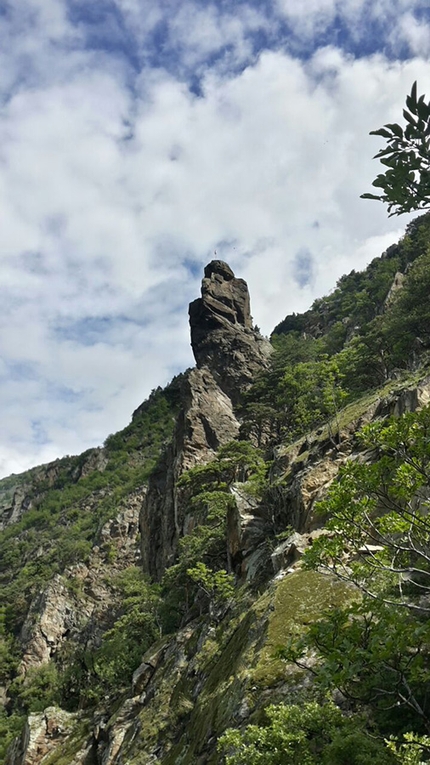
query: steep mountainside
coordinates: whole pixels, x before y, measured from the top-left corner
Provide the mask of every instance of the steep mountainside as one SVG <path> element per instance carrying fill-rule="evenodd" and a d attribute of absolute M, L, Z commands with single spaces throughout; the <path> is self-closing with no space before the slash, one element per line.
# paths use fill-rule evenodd
<path fill-rule="evenodd" d="M 405 237 L 362 272 L 343 277 L 334 292 L 302 315 L 288 316 L 274 331 L 271 344 L 253 327 L 247 286 L 223 261 L 213 261 L 205 268 L 201 296 L 190 305 L 191 339 L 197 366 L 156 391 L 134 413 L 130 426 L 107 439 L 104 446 L 0 481 L 1 693 L 4 710 L 0 723 L 6 765 L 92 765 L 285 762 L 277 759 L 252 759 L 248 724 L 273 735 L 266 711 L 271 703 L 292 715 L 297 705 L 332 717 L 325 740 L 313 743 L 307 761 L 303 741 L 287 762 L 349 764 L 418 762 L 388 749 L 382 739 L 412 730 L 417 736 L 428 730 L 426 701 L 415 687 L 430 669 L 426 659 L 430 638 L 422 638 L 420 680 L 412 676 L 403 729 L 395 716 L 376 704 L 372 695 L 353 698 L 346 677 L 325 669 L 325 688 L 312 680 L 316 666 L 326 666 L 314 646 L 310 668 L 291 653 L 292 642 L 307 635 L 325 614 L 356 608 L 364 575 L 355 573 L 355 560 L 370 553 L 379 574 L 390 568 L 382 559 L 388 537 L 409 533 L 403 526 L 384 529 L 351 556 L 351 545 L 341 552 L 343 575 L 324 574 L 321 565 L 303 565 L 305 550 L 317 550 L 339 532 L 327 530 L 318 504 L 332 486 L 341 486 L 349 465 L 377 465 L 382 445 L 370 446 L 359 430 L 367 424 L 376 440 L 379 423 L 402 422 L 404 413 L 425 412 L 430 400 L 429 352 L 430 348 L 430 216 L 422 216 L 411 224 Z M 404 473 L 400 506 L 410 508 L 427 502 L 430 425 L 420 465 L 421 484 Z M 383 463 L 386 476 L 394 453 L 398 464 L 417 466 L 408 458 L 406 433 L 399 448 L 392 438 Z M 403 656 L 410 656 L 426 604 L 415 599 L 414 639 L 404 636 Z M 356 713 L 355 734 L 363 737 L 347 751 L 344 725 Z M 396 604 L 394 590 L 382 598 L 386 582 L 380 582 L 377 598 Z M 412 571 L 411 564 L 397 558 L 396 576 Z M 410 424 L 416 442 L 421 420 Z M 421 534 L 417 554 L 428 554 Z M 236 729 L 220 744 L 219 739 L 228 727 Z M 362 682 L 363 669 L 357 668 L 354 683 Z M 350 751 L 369 751 L 360 761 Z M 402 704 L 389 684 L 394 704 Z M 327 705 L 327 691 L 338 706 Z"/>

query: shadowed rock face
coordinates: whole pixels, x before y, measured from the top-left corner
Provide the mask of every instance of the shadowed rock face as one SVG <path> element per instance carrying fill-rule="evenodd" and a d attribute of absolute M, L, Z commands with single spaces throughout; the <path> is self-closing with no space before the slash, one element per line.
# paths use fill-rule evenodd
<path fill-rule="evenodd" d="M 198 367 L 208 366 L 219 385 L 235 404 L 243 391 L 252 383 L 257 373 L 266 367 L 271 350 L 270 343 L 253 329 L 248 288 L 245 280 L 236 278 L 228 264 L 219 260 L 213 260 L 205 267 L 201 290 L 201 297 L 190 303 L 189 310 L 192 348 Z"/>

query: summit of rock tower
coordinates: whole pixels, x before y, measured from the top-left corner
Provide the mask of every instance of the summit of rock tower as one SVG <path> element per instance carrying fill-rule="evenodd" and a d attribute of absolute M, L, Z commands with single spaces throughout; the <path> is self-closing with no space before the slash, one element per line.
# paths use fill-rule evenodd
<path fill-rule="evenodd" d="M 247 284 L 242 278 L 237 278 L 228 264 L 220 260 L 213 260 L 205 268 L 201 288 L 201 297 L 190 303 L 189 310 L 192 349 L 198 367 L 209 367 L 219 385 L 231 398 L 235 402 L 237 398 L 252 382 L 259 371 L 266 368 L 271 351 L 271 345 L 253 326 L 250 308 L 250 298 Z"/>

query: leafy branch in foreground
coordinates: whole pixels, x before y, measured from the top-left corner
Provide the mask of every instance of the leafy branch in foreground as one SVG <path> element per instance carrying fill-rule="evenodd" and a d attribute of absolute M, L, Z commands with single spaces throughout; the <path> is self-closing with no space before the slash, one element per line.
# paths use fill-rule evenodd
<path fill-rule="evenodd" d="M 326 528 L 328 533 L 318 538 L 306 555 L 306 564 L 312 568 L 324 567 L 339 577 L 355 584 L 368 596 L 408 607 L 421 613 L 430 609 L 427 597 L 430 590 L 430 525 L 428 493 L 427 488 L 430 482 L 430 406 L 417 413 L 410 413 L 386 423 L 374 423 L 364 428 L 359 437 L 366 451 L 358 460 L 348 462 L 340 472 L 338 481 L 331 487 L 325 500 L 318 504 L 318 512 L 327 519 Z"/>
<path fill-rule="evenodd" d="M 310 672 L 323 690 L 329 691 L 335 688 L 355 707 L 366 707 L 372 709 L 381 727 L 390 732 L 405 724 L 428 731 L 430 727 L 429 706 L 427 689 L 430 678 L 429 655 L 430 629 L 428 621 L 414 617 L 408 612 L 399 610 L 380 602 L 371 602 L 366 598 L 347 607 L 333 609 L 311 625 L 305 634 L 291 640 L 288 646 L 279 648 L 277 653 L 280 658 Z"/>
<path fill-rule="evenodd" d="M 425 762 L 428 762 L 428 757 L 430 753 L 430 737 L 426 736 L 418 736 L 412 733 L 406 733 L 403 737 L 404 741 L 400 743 L 391 740 L 386 742 L 388 749 L 396 755 L 402 765 L 425 765 Z"/>
<path fill-rule="evenodd" d="M 323 703 L 309 702 L 302 705 L 270 705 L 265 711 L 265 720 L 263 725 L 248 725 L 243 731 L 230 729 L 219 740 L 219 750 L 224 753 L 226 765 L 295 765 L 299 763 L 306 765 L 367 765 L 371 762 L 377 762 L 381 765 L 387 765 L 398 762 L 382 743 L 373 739 L 363 731 L 363 722 L 357 715 L 353 717 L 345 717 L 339 708 L 331 702 Z"/>
<path fill-rule="evenodd" d="M 305 555 L 306 566 L 328 572 L 354 585 L 356 600 L 345 607 L 329 610 L 304 633 L 277 651 L 281 658 L 311 672 L 326 691 L 336 688 L 355 706 L 371 708 L 381 729 L 389 734 L 409 731 L 430 733 L 430 700 L 428 692 L 430 677 L 430 627 L 428 616 L 430 609 L 430 520 L 428 515 L 430 475 L 430 406 L 421 411 L 366 426 L 360 437 L 365 451 L 346 465 L 318 508 L 326 518 L 327 534 L 320 537 Z M 404 762 L 415 762 L 405 749 L 400 749 Z"/>
<path fill-rule="evenodd" d="M 371 185 L 383 191 L 380 195 L 368 193 L 362 194 L 361 198 L 378 200 L 388 204 L 389 215 L 396 215 L 426 208 L 430 206 L 430 101 L 426 103 L 424 94 L 417 98 L 417 82 L 413 83 L 410 95 L 405 99 L 407 108 L 402 111 L 407 124 L 404 129 L 396 123 L 388 123 L 383 128 L 369 133 L 387 139 L 387 147 L 380 150 L 374 157 L 387 167 L 385 173 L 377 176 Z"/>

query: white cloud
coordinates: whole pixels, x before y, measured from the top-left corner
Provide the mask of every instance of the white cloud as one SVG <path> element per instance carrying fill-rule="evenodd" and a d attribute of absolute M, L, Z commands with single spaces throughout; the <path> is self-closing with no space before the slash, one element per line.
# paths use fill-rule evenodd
<path fill-rule="evenodd" d="M 198 294 L 200 277 L 195 274 L 218 251 L 250 284 L 254 319 L 267 333 L 290 311 L 305 310 L 316 296 L 326 293 L 343 272 L 363 266 L 399 236 L 399 221 L 388 220 L 382 206 L 357 199 L 378 171 L 370 156 L 377 151 L 377 140 L 368 136 L 369 130 L 399 119 L 404 98 L 415 78 L 423 91 L 430 91 L 428 64 L 422 59 L 391 63 L 381 55 L 357 60 L 329 46 L 302 62 L 280 49 L 265 52 L 237 73 L 203 65 L 200 98 L 188 89 L 179 63 L 179 77 L 146 65 L 133 82 L 130 67 L 115 54 L 84 49 L 85 24 L 72 25 L 61 2 L 23 2 L 23 13 L 0 21 L 4 55 L 11 59 L 7 77 L 0 65 L 4 104 L 0 117 L 0 355 L 4 361 L 0 371 L 3 436 L 0 452 L 0 469 L 4 474 L 101 442 L 106 435 L 126 424 L 131 413 L 151 389 L 191 363 L 187 323 L 187 303 Z M 193 28 L 188 25 L 197 5 L 171 5 L 170 41 L 188 67 L 228 43 L 236 64 L 251 56 L 246 33 L 263 29 L 267 20 L 247 5 L 235 14 L 200 5 Z M 118 5 L 143 39 L 155 28 L 167 6 L 159 4 L 148 19 L 134 0 L 118 0 Z M 297 279 L 297 268 L 305 252 L 312 277 Z M 35 62 L 25 77 L 24 60 Z M 326 4 L 326 16 L 334 5 Z"/>
<path fill-rule="evenodd" d="M 174 15 L 169 25 L 169 40 L 172 50 L 179 49 L 181 53 L 180 62 L 187 67 L 194 67 L 205 62 L 207 57 L 224 49 L 228 51 L 223 64 L 223 68 L 237 66 L 253 58 L 252 44 L 249 37 L 250 33 L 270 30 L 271 26 L 267 18 L 262 13 L 247 5 L 237 6 L 233 12 L 224 12 L 214 3 L 203 6 L 198 3 L 186 2 L 180 5 L 178 13 Z"/>
<path fill-rule="evenodd" d="M 337 0 L 301 0 L 277 0 L 277 6 L 279 10 L 288 20 L 291 24 L 296 35 L 308 39 L 322 31 L 333 22 L 337 11 Z"/>
<path fill-rule="evenodd" d="M 394 28 L 391 37 L 393 47 L 406 43 L 412 55 L 426 57 L 430 56 L 430 24 L 424 20 L 418 21 L 411 12 L 407 12 L 399 19 L 397 24 Z"/>
<path fill-rule="evenodd" d="M 336 25 L 340 41 L 346 34 L 357 44 L 362 43 L 367 47 L 369 40 L 376 35 L 381 50 L 386 48 L 395 59 L 402 53 L 401 49 L 406 47 L 409 55 L 429 55 L 429 27 L 423 12 L 428 10 L 427 0 L 277 0 L 276 5 L 281 16 L 287 20 L 296 39 L 296 44 L 308 43 L 321 34 L 325 33 L 330 26 Z"/>

